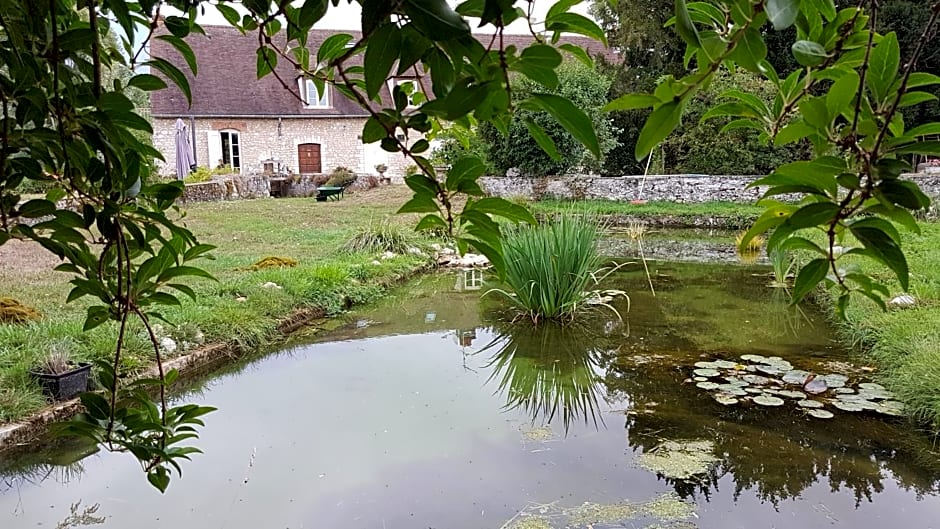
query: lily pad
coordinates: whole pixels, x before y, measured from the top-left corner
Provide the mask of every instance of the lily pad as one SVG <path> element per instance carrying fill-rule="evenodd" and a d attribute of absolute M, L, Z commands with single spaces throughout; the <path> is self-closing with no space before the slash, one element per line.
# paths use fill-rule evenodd
<path fill-rule="evenodd" d="M 718 393 L 714 395 L 714 399 L 719 403 L 726 406 L 738 404 L 739 402 L 735 395 L 727 393 Z"/>
<path fill-rule="evenodd" d="M 834 414 L 826 410 L 822 409 L 811 409 L 807 411 L 807 414 L 816 418 L 823 419 L 830 419 L 834 417 Z"/>
<path fill-rule="evenodd" d="M 850 412 L 860 412 L 865 409 L 856 402 L 852 401 L 840 400 L 836 399 L 832 401 L 832 405 L 836 408 L 843 411 Z"/>
<path fill-rule="evenodd" d="M 714 390 L 720 387 L 720 384 L 712 382 L 699 382 L 695 385 L 699 388 L 708 391 Z"/>
<path fill-rule="evenodd" d="M 778 376 L 782 374 L 784 370 L 782 370 L 776 367 L 768 365 L 758 365 L 754 367 L 757 371 L 771 376 Z"/>
<path fill-rule="evenodd" d="M 866 382 L 864 383 L 859 383 L 858 386 L 861 389 L 876 391 L 886 391 L 885 387 L 879 384 L 870 382 Z"/>
<path fill-rule="evenodd" d="M 736 368 L 738 364 L 734 362 L 726 360 L 719 360 L 712 362 L 716 367 L 722 369 L 732 369 Z"/>
<path fill-rule="evenodd" d="M 904 406 L 901 402 L 895 401 L 886 401 L 878 404 L 874 411 L 885 415 L 894 416 L 904 416 Z"/>
<path fill-rule="evenodd" d="M 751 354 L 740 355 L 741 359 L 747 362 L 760 363 L 766 363 L 767 358 L 761 355 Z"/>
<path fill-rule="evenodd" d="M 806 399 L 797 402 L 796 404 L 801 408 L 814 409 L 823 408 L 824 404 L 818 401 Z"/>
<path fill-rule="evenodd" d="M 833 390 L 834 393 L 839 394 L 855 394 L 855 390 L 851 388 L 843 387 L 838 387 Z"/>
<path fill-rule="evenodd" d="M 783 405 L 785 401 L 780 398 L 768 395 L 760 395 L 752 398 L 753 402 L 762 406 L 771 406 L 771 407 Z"/>
<path fill-rule="evenodd" d="M 800 391 L 781 390 L 777 392 L 777 395 L 784 397 L 798 399 L 806 399 L 806 394 Z"/>
<path fill-rule="evenodd" d="M 813 394 L 819 394 L 824 392 L 828 390 L 828 386 L 824 378 L 819 377 L 811 379 L 803 385 L 803 390 L 808 393 Z"/>
<path fill-rule="evenodd" d="M 839 388 L 844 387 L 848 380 L 847 376 L 839 374 L 829 374 L 822 377 L 826 382 L 829 388 Z"/>
<path fill-rule="evenodd" d="M 766 377 L 758 375 L 751 374 L 747 374 L 740 377 L 743 381 L 753 385 L 765 385 L 769 383 L 770 379 Z"/>
<path fill-rule="evenodd" d="M 706 377 L 712 378 L 710 377 L 715 377 L 720 375 L 720 372 L 714 369 L 696 369 L 692 372 L 697 376 Z"/>
<path fill-rule="evenodd" d="M 749 383 L 737 377 L 729 376 L 728 377 L 724 377 L 724 379 L 728 384 L 733 385 L 739 387 L 745 387 L 749 385 Z"/>
<path fill-rule="evenodd" d="M 707 382 L 709 378 L 697 376 L 695 377 L 693 377 L 693 381 L 698 382 Z"/>
<path fill-rule="evenodd" d="M 709 369 L 714 369 L 718 366 L 713 362 L 699 361 L 694 364 L 695 369 L 696 368 Z"/>
<path fill-rule="evenodd" d="M 792 370 L 785 372 L 782 378 L 783 382 L 794 385 L 798 385 L 802 386 L 806 381 L 810 374 L 809 372 L 802 370 Z"/>
<path fill-rule="evenodd" d="M 763 392 L 762 388 L 748 387 L 746 389 L 745 387 L 745 392 L 751 394 L 759 394 Z"/>

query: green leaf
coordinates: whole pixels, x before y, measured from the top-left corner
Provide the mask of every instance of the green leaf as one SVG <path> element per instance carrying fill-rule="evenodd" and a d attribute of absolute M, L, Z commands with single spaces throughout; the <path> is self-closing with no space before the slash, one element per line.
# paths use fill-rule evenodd
<path fill-rule="evenodd" d="M 774 139 L 774 146 L 780 146 L 799 141 L 807 137 L 816 133 L 816 129 L 808 125 L 802 121 L 796 121 L 784 127 L 779 131 Z"/>
<path fill-rule="evenodd" d="M 21 217 L 32 218 L 36 218 L 51 215 L 56 212 L 56 207 L 54 203 L 48 200 L 42 199 L 32 199 L 22 204 L 19 209 Z"/>
<path fill-rule="evenodd" d="M 554 141 L 537 123 L 530 119 L 526 119 L 525 122 L 527 128 L 530 134 L 535 140 L 542 150 L 553 160 L 557 161 L 561 159 L 561 155 L 558 151 Z"/>
<path fill-rule="evenodd" d="M 940 76 L 933 74 L 922 72 L 915 72 L 910 75 L 907 85 L 908 89 L 940 84 Z"/>
<path fill-rule="evenodd" d="M 176 66 L 162 58 L 155 57 L 145 63 L 162 73 L 168 78 L 182 91 L 186 98 L 188 105 L 192 105 L 192 95 L 190 86 L 186 76 Z"/>
<path fill-rule="evenodd" d="M 905 133 L 905 136 L 918 137 L 936 135 L 940 135 L 940 122 L 933 123 L 928 123 L 917 126 L 911 129 Z"/>
<path fill-rule="evenodd" d="M 325 64 L 340 56 L 345 52 L 347 44 L 353 39 L 352 35 L 341 33 L 330 36 L 324 40 L 317 52 L 317 57 L 318 63 Z"/>
<path fill-rule="evenodd" d="M 475 156 L 461 156 L 448 171 L 445 182 L 446 189 L 453 191 L 457 191 L 461 183 L 468 181 L 474 181 L 484 174 L 486 170 L 486 166 L 481 159 Z"/>
<path fill-rule="evenodd" d="M 168 472 L 165 467 L 158 466 L 148 472 L 147 478 L 150 483 L 162 493 L 165 493 L 170 481 L 170 477 Z M 147 460 L 147 457 L 141 458 L 138 456 L 139 459 Z"/>
<path fill-rule="evenodd" d="M 900 63 L 900 48 L 895 32 L 890 32 L 877 44 L 871 52 L 867 80 L 867 84 L 873 95 L 876 102 L 883 103 L 889 97 L 890 89 L 894 83 L 897 76 Z"/>
<path fill-rule="evenodd" d="M 594 69 L 594 61 L 584 49 L 574 44 L 568 43 L 563 43 L 558 46 L 558 48 L 565 51 L 590 69 Z"/>
<path fill-rule="evenodd" d="M 685 0 L 675 0 L 674 6 L 676 18 L 676 30 L 689 47 L 700 48 L 701 44 L 699 34 L 690 16 Z M 642 158 L 640 155 L 638 159 Z"/>
<path fill-rule="evenodd" d="M 754 27 L 750 27 L 744 31 L 744 36 L 738 43 L 730 57 L 741 66 L 747 70 L 756 73 L 761 73 L 761 69 L 759 65 L 767 56 L 767 47 L 759 30 Z"/>
<path fill-rule="evenodd" d="M 607 40 L 605 32 L 592 20 L 580 14 L 563 12 L 547 18 L 545 22 L 547 31 L 574 33 L 586 36 L 603 43 L 607 45 Z"/>
<path fill-rule="evenodd" d="M 417 224 L 415 228 L 416 231 L 436 230 L 439 229 L 447 230 L 449 225 L 438 215 L 430 214 L 423 217 Z"/>
<path fill-rule="evenodd" d="M 800 65 L 810 67 L 820 66 L 828 57 L 825 48 L 816 42 L 804 40 L 799 40 L 792 45 L 791 50 L 794 57 Z"/>
<path fill-rule="evenodd" d="M 404 5 L 405 13 L 424 35 L 435 41 L 444 41 L 457 38 L 470 32 L 469 26 L 463 17 L 453 10 L 445 0 L 405 0 Z"/>
<path fill-rule="evenodd" d="M 570 134 L 583 145 L 597 158 L 601 157 L 600 145 L 591 119 L 579 108 L 566 98 L 550 94 L 534 94 L 520 105 L 548 112 Z"/>
<path fill-rule="evenodd" d="M 399 28 L 394 24 L 389 23 L 382 26 L 375 31 L 369 39 L 364 58 L 364 70 L 366 91 L 369 98 L 375 100 L 381 88 L 385 83 L 394 64 L 398 60 L 401 43 L 401 34 Z"/>
<path fill-rule="evenodd" d="M 326 14 L 329 6 L 327 0 L 306 0 L 300 7 L 298 22 L 302 31 L 307 31 Z"/>
<path fill-rule="evenodd" d="M 912 144 L 904 145 L 891 151 L 897 154 L 919 154 L 933 156 L 940 156 L 940 141 L 932 140 L 930 141 L 923 141 Z"/>
<path fill-rule="evenodd" d="M 601 111 L 608 112 L 624 110 L 631 110 L 643 108 L 650 108 L 660 103 L 660 99 L 654 95 L 648 94 L 634 93 L 636 94 L 627 94 L 616 99 L 606 104 Z"/>
<path fill-rule="evenodd" d="M 905 108 L 932 101 L 936 101 L 938 98 L 933 94 L 921 91 L 910 91 L 903 95 L 899 103 L 898 108 Z"/>
<path fill-rule="evenodd" d="M 835 177 L 846 170 L 845 162 L 838 157 L 821 157 L 815 160 L 792 162 L 781 166 L 773 173 L 752 183 L 751 186 L 759 185 L 774 186 L 801 186 L 813 189 L 816 193 L 832 197 L 837 196 L 838 184 Z"/>
<path fill-rule="evenodd" d="M 554 89 L 558 86 L 559 80 L 555 68 L 561 64 L 562 58 L 558 51 L 551 46 L 537 44 L 526 48 L 521 54 L 518 61 L 511 68 L 521 73 L 532 80 L 550 89 Z"/>
<path fill-rule="evenodd" d="M 635 147 L 635 156 L 637 160 L 642 160 L 678 126 L 682 113 L 682 106 L 679 101 L 671 101 L 654 110 L 648 118 L 641 131 Z"/>
<path fill-rule="evenodd" d="M 198 66 L 195 54 L 189 44 L 181 38 L 177 36 L 161 35 L 156 37 L 157 39 L 162 40 L 168 43 L 176 49 L 184 59 L 194 76 L 198 74 Z M 187 23 L 187 30 L 188 28 L 188 21 Z"/>
<path fill-rule="evenodd" d="M 808 204 L 802 207 L 793 213 L 787 221 L 787 224 L 794 229 L 800 229 L 819 226 L 823 224 L 827 224 L 834 219 L 840 210 L 839 206 L 831 202 L 820 202 Z"/>
<path fill-rule="evenodd" d="M 844 75 L 833 83 L 826 97 L 826 102 L 829 116 L 838 116 L 852 107 L 858 92 L 860 81 L 859 75 L 854 71 L 849 71 Z"/>
<path fill-rule="evenodd" d="M 537 223 L 536 219 L 528 209 L 520 205 L 498 197 L 487 197 L 472 203 L 472 209 L 477 211 L 481 211 L 489 214 L 499 216 L 511 221 L 527 223 L 533 225 Z"/>
<path fill-rule="evenodd" d="M 166 83 L 163 80 L 156 76 L 151 74 L 139 74 L 132 77 L 127 84 L 128 87 L 134 87 L 146 91 L 153 91 L 163 89 L 167 87 Z"/>
<path fill-rule="evenodd" d="M 875 217 L 865 217 L 851 222 L 849 225 L 850 229 L 869 228 L 879 229 L 886 234 L 899 246 L 901 245 L 901 237 L 896 227 L 891 223 L 883 219 Z"/>
<path fill-rule="evenodd" d="M 776 31 L 781 31 L 788 28 L 794 24 L 800 11 L 800 0 L 767 0 L 765 10 Z"/>
<path fill-rule="evenodd" d="M 107 308 L 100 306 L 92 306 L 87 308 L 86 318 L 83 327 L 83 331 L 86 332 L 99 326 L 109 320 L 109 313 Z"/>
<path fill-rule="evenodd" d="M 257 73 L 257 79 L 261 79 L 273 71 L 277 64 L 278 58 L 276 52 L 272 49 L 265 46 L 257 49 L 257 59 L 256 63 Z"/>
<path fill-rule="evenodd" d="M 238 11 L 231 7 L 222 3 L 218 3 L 213 6 L 219 11 L 230 25 L 234 27 L 238 27 L 241 20 L 241 16 Z"/>
<path fill-rule="evenodd" d="M 755 237 L 783 224 L 792 212 L 796 210 L 796 206 L 784 204 L 777 204 L 766 209 L 758 218 L 754 223 L 742 236 L 738 247 L 744 250 Z"/>
<path fill-rule="evenodd" d="M 802 299 L 826 277 L 829 267 L 829 262 L 825 259 L 821 258 L 817 258 L 804 265 L 800 270 L 794 283 L 791 304 L 798 304 Z"/>
<path fill-rule="evenodd" d="M 106 420 L 110 415 L 110 406 L 107 400 L 98 394 L 90 392 L 86 392 L 81 394 L 79 398 L 91 418 L 98 420 Z"/>
<path fill-rule="evenodd" d="M 884 231 L 877 226 L 867 225 L 860 227 L 853 225 L 849 227 L 853 235 L 864 245 L 867 254 L 890 268 L 895 274 L 904 291 L 909 290 L 909 271 L 907 262 L 903 252 L 898 244 Z"/>

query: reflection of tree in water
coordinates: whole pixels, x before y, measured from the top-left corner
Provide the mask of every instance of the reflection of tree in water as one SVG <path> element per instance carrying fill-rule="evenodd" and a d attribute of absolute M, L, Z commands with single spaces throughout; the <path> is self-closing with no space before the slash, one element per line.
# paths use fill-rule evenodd
<path fill-rule="evenodd" d="M 601 376 L 597 366 L 611 340 L 600 331 L 594 330 L 593 326 L 561 326 L 542 324 L 538 326 L 501 324 L 493 328 L 498 336 L 478 353 L 493 353 L 485 367 L 492 370 L 487 382 L 498 379 L 498 392 L 505 394 L 506 402 L 505 409 L 522 409 L 530 415 L 533 422 L 542 421 L 549 423 L 557 416 L 561 417 L 566 433 L 571 423 L 583 418 L 586 424 L 603 424 L 598 398 L 603 389 Z"/>
<path fill-rule="evenodd" d="M 696 480 L 666 479 L 681 497 L 708 496 L 718 490 L 721 477 L 730 476 L 734 483 L 734 498 L 751 489 L 763 501 L 774 503 L 798 496 L 815 483 L 827 483 L 833 492 L 845 489 L 852 491 L 858 504 L 883 491 L 886 479 L 892 479 L 900 487 L 921 494 L 940 493 L 940 462 L 928 439 L 909 427 L 863 416 L 843 415 L 825 422 L 809 418 L 793 408 L 724 407 L 712 401 L 709 396 L 690 384 L 683 384 L 684 374 L 663 362 L 628 368 L 611 357 L 600 360 L 608 369 L 604 380 L 608 393 L 619 392 L 630 396 L 634 406 L 626 420 L 629 445 L 640 454 L 650 451 L 666 440 L 706 439 L 713 442 L 719 462 L 709 473 Z"/>

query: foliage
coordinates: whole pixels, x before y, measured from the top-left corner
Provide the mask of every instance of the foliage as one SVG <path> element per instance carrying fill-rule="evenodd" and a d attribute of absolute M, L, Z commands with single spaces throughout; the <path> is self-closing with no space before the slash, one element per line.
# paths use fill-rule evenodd
<path fill-rule="evenodd" d="M 723 101 L 722 94 L 732 91 L 742 91 L 754 95 L 766 104 L 770 104 L 773 98 L 773 84 L 745 71 L 734 72 L 718 71 L 708 87 L 697 93 L 689 102 L 684 112 L 681 125 L 676 133 L 669 136 L 662 144 L 665 168 L 667 174 L 760 175 L 768 174 L 781 165 L 809 157 L 811 153 L 806 145 L 794 144 L 778 147 L 761 143 L 758 132 L 752 129 L 738 129 L 723 131 L 731 118 L 702 120 L 703 116 L 712 108 Z"/>
<path fill-rule="evenodd" d="M 334 169 L 330 174 L 329 178 L 326 182 L 326 186 L 342 187 L 346 187 L 353 183 L 357 179 L 357 175 L 351 170 L 345 167 L 339 166 Z"/>
<path fill-rule="evenodd" d="M 732 117 L 725 130 L 752 129 L 777 147 L 807 140 L 813 145 L 815 160 L 786 163 L 753 185 L 767 186 L 764 203 L 768 207 L 741 241 L 742 246 L 761 233 L 774 229 L 768 241 L 768 252 L 797 248 L 813 251 L 817 256 L 801 267 L 791 292 L 796 302 L 822 282 L 839 288 L 838 309 L 841 314 L 852 294 L 860 294 L 883 306 L 889 291 L 882 282 L 845 264 L 847 256 L 865 256 L 892 270 L 904 290 L 909 286 L 909 272 L 896 223 L 914 231 L 918 230 L 912 212 L 928 209 L 930 201 L 914 182 L 899 180 L 900 173 L 911 170 L 909 155 L 940 153 L 938 142 L 922 139 L 940 131 L 940 124 L 925 124 L 907 130 L 902 111 L 935 97 L 918 89 L 940 84 L 939 76 L 914 71 L 923 47 L 919 45 L 902 61 L 897 34 L 877 35 L 874 26 L 879 8 L 878 1 L 862 1 L 859 7 L 838 9 L 832 0 L 768 0 L 756 3 L 745 0 L 719 0 L 691 3 L 677 0 L 673 25 L 687 46 L 686 60 L 696 68 L 683 78 L 665 77 L 651 94 L 629 94 L 608 103 L 607 110 L 653 109 L 634 147 L 636 159 L 642 159 L 678 127 L 682 115 L 694 95 L 710 83 L 723 65 L 744 69 L 767 79 L 776 87 L 772 105 L 751 94 L 733 90 L 725 94 L 729 101 L 711 109 L 702 119 Z M 795 26 L 798 40 L 792 45 L 793 58 L 803 67 L 792 72 L 779 72 L 767 60 L 767 46 L 761 30 L 765 25 L 779 31 Z M 931 15 L 924 25 L 919 44 L 930 40 L 940 15 L 940 3 L 932 3 Z M 823 231 L 827 243 L 822 246 L 805 236 L 810 231 Z M 802 199 L 798 204 L 779 202 L 773 197 L 794 193 Z M 836 252 L 842 245 L 851 245 L 848 251 Z"/>
<path fill-rule="evenodd" d="M 487 161 L 487 145 L 479 140 L 478 127 L 472 124 L 467 128 L 454 124 L 434 134 L 437 145 L 431 153 L 429 158 L 434 165 L 448 167 L 457 162 L 461 157 L 472 156 L 479 158 L 485 165 L 487 174 L 494 174 L 491 164 Z"/>
<path fill-rule="evenodd" d="M 360 228 L 343 246 L 341 251 L 348 252 L 360 252 L 372 254 L 378 254 L 389 252 L 396 254 L 407 254 L 413 249 L 421 246 L 419 238 L 410 230 L 398 224 L 394 224 L 387 219 L 379 221 L 371 221 L 366 225 Z"/>
<path fill-rule="evenodd" d="M 602 272 L 597 247 L 600 228 L 596 220 L 584 215 L 577 215 L 568 213 L 536 226 L 517 226 L 507 231 L 503 244 L 506 271 L 505 278 L 505 289 L 494 289 L 489 292 L 497 294 L 507 301 L 525 317 L 536 323 L 542 320 L 565 322 L 571 321 L 577 314 L 594 307 L 601 297 L 597 291 L 589 289 L 597 286 Z"/>
<path fill-rule="evenodd" d="M 602 156 L 616 145 L 609 119 L 600 111 L 610 85 L 610 79 L 596 70 L 576 61 L 566 61 L 557 69 L 559 85 L 551 93 L 565 97 L 584 111 L 590 119 L 600 143 L 600 157 L 594 155 L 584 147 L 554 119 L 551 114 L 543 110 L 523 108 L 514 113 L 507 135 L 494 125 L 484 123 L 478 129 L 478 141 L 482 142 L 486 153 L 485 159 L 489 161 L 496 174 L 503 175 L 514 167 L 523 175 L 532 176 L 556 175 L 572 172 L 597 172 L 603 165 Z M 513 92 L 518 102 L 543 89 L 539 84 L 525 77 L 517 77 L 513 82 Z M 531 134 L 530 129 L 534 126 L 543 131 L 547 138 Z"/>

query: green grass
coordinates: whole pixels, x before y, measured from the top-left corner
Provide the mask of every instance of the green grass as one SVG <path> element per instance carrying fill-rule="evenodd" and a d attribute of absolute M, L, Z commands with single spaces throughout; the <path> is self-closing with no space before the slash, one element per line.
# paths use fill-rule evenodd
<path fill-rule="evenodd" d="M 844 340 L 866 352 L 878 368 L 876 379 L 896 393 L 905 404 L 913 417 L 940 430 L 940 276 L 936 272 L 940 267 L 940 223 L 922 223 L 922 235 L 904 233 L 904 246 L 909 262 L 911 277 L 910 291 L 918 301 L 918 306 L 910 309 L 893 309 L 885 312 L 870 302 L 854 298 L 846 313 L 847 321 L 841 325 L 841 333 Z M 875 274 L 890 285 L 893 294 L 901 294 L 900 287 L 892 280 L 890 272 L 868 263 L 862 263 L 863 269 Z"/>
<path fill-rule="evenodd" d="M 374 252 L 340 252 L 341 247 L 373 219 L 388 217 L 387 229 L 407 232 L 416 220 L 411 217 L 393 216 L 395 209 L 406 200 L 407 190 L 385 188 L 354 194 L 338 202 L 318 203 L 311 199 L 270 199 L 188 204 L 183 222 L 205 243 L 217 245 L 215 260 L 200 261 L 219 281 L 195 280 L 189 283 L 198 292 L 197 302 L 182 297 L 182 307 L 162 310 L 170 323 L 160 323 L 169 336 L 185 328 L 198 328 L 208 342 L 234 342 L 247 348 L 262 347 L 279 337 L 277 326 L 280 320 L 299 308 L 321 307 L 329 314 L 339 313 L 351 304 L 369 303 L 385 294 L 385 286 L 413 273 L 426 264 L 426 257 L 407 255 L 377 261 Z M 46 403 L 36 383 L 31 378 L 28 371 L 37 366 L 53 344 L 70 338 L 72 360 L 85 361 L 111 357 L 116 336 L 116 325 L 105 325 L 86 333 L 80 332 L 88 301 L 80 300 L 66 305 L 69 275 L 52 271 L 53 261 L 46 266 L 0 274 L 0 296 L 10 296 L 38 309 L 44 316 L 40 321 L 26 325 L 0 325 L 0 423 L 12 421 L 34 412 Z M 131 324 L 122 367 L 129 372 L 144 369 L 153 363 L 153 355 L 140 324 Z M 250 271 L 245 268 L 266 256 L 288 257 L 298 261 L 298 266 Z M 265 288 L 270 281 L 282 288 Z"/>

